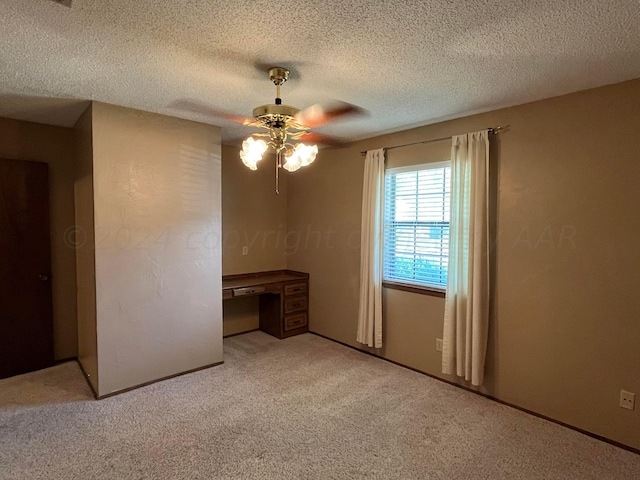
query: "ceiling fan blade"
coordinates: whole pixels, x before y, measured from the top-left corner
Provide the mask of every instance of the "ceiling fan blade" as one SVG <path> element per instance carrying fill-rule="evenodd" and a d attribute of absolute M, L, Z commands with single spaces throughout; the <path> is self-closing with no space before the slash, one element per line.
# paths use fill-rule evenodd
<path fill-rule="evenodd" d="M 311 128 L 315 128 L 337 120 L 343 117 L 355 115 L 365 115 L 366 111 L 360 107 L 344 102 L 339 102 L 327 107 L 324 107 L 318 104 L 313 105 L 303 110 L 296 115 L 296 121 L 305 126 Z"/>
<path fill-rule="evenodd" d="M 307 132 L 300 136 L 299 140 L 304 143 L 319 144 L 336 147 L 345 145 L 345 141 L 339 138 L 325 135 L 315 132 Z"/>
<path fill-rule="evenodd" d="M 256 121 L 252 118 L 240 116 L 224 111 L 215 109 L 212 107 L 200 102 L 192 100 L 177 100 L 166 106 L 171 109 L 187 111 L 203 115 L 223 118 L 245 125 L 250 125 Z"/>

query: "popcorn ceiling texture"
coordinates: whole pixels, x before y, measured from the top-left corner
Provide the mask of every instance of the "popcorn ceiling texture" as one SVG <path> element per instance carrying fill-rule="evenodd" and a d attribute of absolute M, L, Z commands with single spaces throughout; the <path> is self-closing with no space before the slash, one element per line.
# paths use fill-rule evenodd
<path fill-rule="evenodd" d="M 354 139 L 553 96 L 640 77 L 640 8 L 637 0 L 617 0 L 613 2 L 559 2 L 555 0 L 523 0 L 495 1 L 433 0 L 429 1 L 389 0 L 384 2 L 328 0 L 320 2 L 303 0 L 291 4 L 257 0 L 75 0 L 71 9 L 46 0 L 0 0 L 2 23 L 0 34 L 0 116 L 71 126 L 78 115 L 78 102 L 47 102 L 40 97 L 99 101 L 221 125 L 225 142 L 240 137 L 249 131 L 187 101 L 249 117 L 254 106 L 273 102 L 274 89 L 266 73 L 267 66 L 288 66 L 293 73 L 283 90 L 284 102 L 301 108 L 338 98 L 369 110 L 369 117 L 350 119 L 322 128 L 321 132 Z"/>

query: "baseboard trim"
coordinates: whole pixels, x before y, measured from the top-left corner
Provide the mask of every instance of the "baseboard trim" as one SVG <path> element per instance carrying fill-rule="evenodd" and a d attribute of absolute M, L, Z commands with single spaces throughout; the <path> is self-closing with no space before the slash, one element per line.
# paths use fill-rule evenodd
<path fill-rule="evenodd" d="M 199 367 L 160 378 L 137 385 L 123 389 L 100 396 L 95 397 L 98 400 L 102 400 L 107 398 L 125 393 L 160 382 L 181 376 L 210 368 L 221 365 L 225 362 L 223 361 L 218 362 Z"/>
<path fill-rule="evenodd" d="M 88 384 L 96 400 L 102 400 L 117 395 L 129 392 L 130 391 L 147 386 L 173 378 L 218 366 L 224 363 L 224 361 L 218 362 L 200 367 L 195 368 L 190 370 L 174 374 L 157 379 L 137 385 L 103 395 L 99 396 L 88 379 L 85 371 L 81 363 L 78 361 L 79 366 L 83 373 L 84 377 Z"/>
<path fill-rule="evenodd" d="M 261 330 L 258 328 L 254 328 L 256 329 L 253 329 L 245 331 L 235 333 L 226 335 L 223 336 L 223 340 L 225 338 L 229 338 L 240 335 L 257 331 Z"/>
<path fill-rule="evenodd" d="M 398 362 L 348 344 L 316 332 L 308 331 L 312 334 L 347 347 L 361 353 L 366 354 L 404 368 L 426 376 L 461 389 L 478 395 L 498 403 L 551 422 L 598 440 L 612 445 L 635 454 L 640 455 L 640 449 L 635 448 L 617 441 L 602 436 L 544 415 L 510 403 L 489 395 L 445 379 Z"/>

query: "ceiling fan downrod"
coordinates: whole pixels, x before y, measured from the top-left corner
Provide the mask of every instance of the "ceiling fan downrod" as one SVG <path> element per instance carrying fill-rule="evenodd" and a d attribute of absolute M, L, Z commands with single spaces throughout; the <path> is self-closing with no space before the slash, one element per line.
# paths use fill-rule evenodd
<path fill-rule="evenodd" d="M 287 81 L 289 74 L 289 70 L 281 67 L 274 67 L 269 70 L 269 77 L 276 87 L 276 92 L 275 105 L 282 105 L 281 92 L 281 86 Z"/>

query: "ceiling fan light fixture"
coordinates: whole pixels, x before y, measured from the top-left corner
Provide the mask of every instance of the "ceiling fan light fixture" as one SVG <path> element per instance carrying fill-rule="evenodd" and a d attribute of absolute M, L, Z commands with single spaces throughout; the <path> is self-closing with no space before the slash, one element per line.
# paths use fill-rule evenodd
<path fill-rule="evenodd" d="M 307 145 L 302 143 L 298 143 L 293 150 L 288 151 L 285 155 L 285 162 L 282 167 L 287 171 L 292 172 L 309 165 L 314 161 L 317 155 L 318 151 L 317 145 Z"/>
<path fill-rule="evenodd" d="M 295 149 L 285 154 L 285 161 L 282 167 L 289 172 L 293 172 L 299 169 L 303 166 L 301 159 Z"/>
<path fill-rule="evenodd" d="M 296 107 L 283 104 L 280 95 L 282 85 L 287 81 L 289 72 L 286 68 L 274 67 L 269 70 L 269 78 L 276 87 L 276 97 L 274 103 L 259 106 L 253 109 L 253 119 L 246 119 L 242 120 L 243 125 L 266 130 L 252 135 L 256 137 L 264 137 L 266 141 L 249 137 L 243 142 L 240 156 L 243 162 L 248 168 L 255 170 L 265 151 L 270 148 L 275 154 L 275 174 L 276 194 L 279 193 L 279 171 L 283 168 L 289 172 L 293 172 L 314 162 L 318 153 L 318 146 L 301 143 L 305 140 L 315 139 L 321 143 L 336 144 L 330 137 L 310 132 L 311 127 L 319 127 L 342 116 L 356 112 L 362 112 L 360 108 L 341 102 L 339 106 L 327 111 L 318 105 L 314 105 L 302 111 Z"/>
<path fill-rule="evenodd" d="M 318 148 L 317 145 L 308 145 L 300 143 L 295 147 L 294 152 L 296 152 L 300 160 L 302 167 L 307 166 L 314 162 L 318 152 Z"/>
<path fill-rule="evenodd" d="M 260 139 L 256 140 L 252 137 L 248 137 L 242 144 L 242 149 L 240 153 L 240 157 L 245 166 L 246 166 L 252 170 L 257 170 L 257 164 L 261 159 L 268 147 L 267 143 L 263 140 Z"/>

